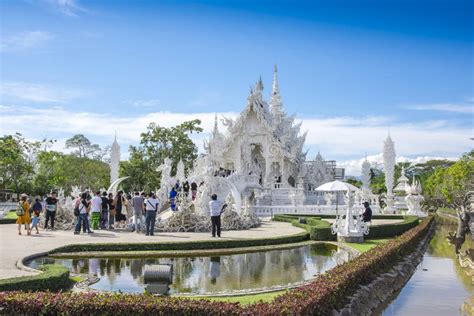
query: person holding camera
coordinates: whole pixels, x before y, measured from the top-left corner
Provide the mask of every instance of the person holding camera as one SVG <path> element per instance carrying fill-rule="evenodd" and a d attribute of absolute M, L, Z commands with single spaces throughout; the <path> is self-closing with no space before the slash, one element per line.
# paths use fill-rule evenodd
<path fill-rule="evenodd" d="M 227 206 L 227 204 L 223 204 L 219 201 L 217 200 L 217 196 L 218 195 L 214 194 L 211 196 L 211 200 L 209 203 L 211 219 L 212 227 L 212 237 L 216 237 L 217 233 L 217 237 L 221 237 L 221 215 L 225 210 Z"/>

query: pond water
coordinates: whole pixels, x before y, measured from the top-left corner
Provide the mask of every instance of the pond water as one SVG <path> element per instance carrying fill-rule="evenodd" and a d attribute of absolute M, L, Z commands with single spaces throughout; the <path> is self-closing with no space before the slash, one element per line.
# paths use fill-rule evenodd
<path fill-rule="evenodd" d="M 57 259 L 46 257 L 38 258 L 28 263 L 30 267 L 36 268 L 43 264 L 61 264 L 69 268 L 71 272 L 96 275 L 101 279 L 90 287 L 94 289 L 109 291 L 136 292 L 143 292 L 146 286 L 143 275 L 146 265 L 159 264 L 167 264 L 172 265 L 172 280 L 169 291 L 170 294 L 185 293 L 192 293 L 199 294 L 215 292 L 256 289 L 279 286 L 310 280 L 317 274 L 326 271 L 347 260 L 351 257 L 350 253 L 331 244 L 315 244 L 288 249 L 209 257 L 141 258 L 99 258 Z"/>
<path fill-rule="evenodd" d="M 453 231 L 457 228 L 454 226 L 442 226 L 438 225 L 436 229 L 436 233 L 431 241 L 422 261 L 409 281 L 393 298 L 391 302 L 375 314 L 389 315 L 457 315 L 461 314 L 461 308 L 468 298 L 472 297 L 474 288 L 470 277 L 461 269 L 455 255 L 454 247 L 447 242 L 446 237 L 449 231 Z M 474 246 L 472 241 L 466 241 L 462 249 L 472 248 Z"/>

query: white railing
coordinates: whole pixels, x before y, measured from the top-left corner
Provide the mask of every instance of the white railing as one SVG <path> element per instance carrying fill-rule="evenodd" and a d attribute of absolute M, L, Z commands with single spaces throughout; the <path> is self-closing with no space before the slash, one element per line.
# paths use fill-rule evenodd
<path fill-rule="evenodd" d="M 308 215 L 329 214 L 333 215 L 340 214 L 344 214 L 346 210 L 346 206 L 342 205 L 339 205 L 336 211 L 336 205 L 331 205 L 329 206 L 323 205 L 274 205 L 272 206 L 252 206 L 252 210 L 254 211 L 257 216 L 263 217 L 272 216 L 278 214 L 295 214 Z M 353 207 L 353 214 L 361 214 L 363 211 L 363 207 Z M 373 214 L 379 213 L 379 207 L 372 207 Z"/>

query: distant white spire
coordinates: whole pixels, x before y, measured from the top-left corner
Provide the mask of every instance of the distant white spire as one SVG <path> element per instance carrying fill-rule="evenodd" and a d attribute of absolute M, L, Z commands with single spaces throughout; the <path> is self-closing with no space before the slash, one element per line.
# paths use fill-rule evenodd
<path fill-rule="evenodd" d="M 219 132 L 218 127 L 218 121 L 217 114 L 215 114 L 215 118 L 213 132 L 213 136 L 215 137 L 218 133 Z"/>
<path fill-rule="evenodd" d="M 110 179 L 111 183 L 118 179 L 119 175 L 120 154 L 120 147 L 117 141 L 117 133 L 115 132 L 114 142 L 113 143 L 111 147 L 111 151 L 110 170 Z"/>
<path fill-rule="evenodd" d="M 394 169 L 396 161 L 396 155 L 394 143 L 391 137 L 389 132 L 387 137 L 384 142 L 383 153 L 383 160 L 385 176 L 385 183 L 387 190 L 387 196 L 393 196 L 394 174 Z"/>
<path fill-rule="evenodd" d="M 370 189 L 370 164 L 368 160 L 367 159 L 367 155 L 361 166 L 361 176 L 364 190 L 369 191 Z"/>
<path fill-rule="evenodd" d="M 271 102 L 270 100 L 271 111 L 274 116 L 279 116 L 283 113 L 282 104 L 280 93 L 278 79 L 278 71 L 277 66 L 275 63 L 274 70 L 274 74 L 272 87 Z"/>

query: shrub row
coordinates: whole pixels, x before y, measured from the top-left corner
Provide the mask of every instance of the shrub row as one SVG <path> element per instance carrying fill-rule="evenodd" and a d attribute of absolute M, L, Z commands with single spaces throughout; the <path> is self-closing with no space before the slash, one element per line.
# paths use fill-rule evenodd
<path fill-rule="evenodd" d="M 290 222 L 295 226 L 305 229 L 309 233 L 312 240 L 332 241 L 336 240 L 336 236 L 331 233 L 331 224 L 328 222 L 323 220 L 320 215 L 315 216 L 307 215 L 275 215 L 273 220 L 280 221 Z M 403 219 L 403 221 L 398 223 L 393 223 L 381 225 L 371 225 L 369 231 L 367 238 L 387 238 L 397 236 L 419 224 L 419 219 L 415 216 L 392 216 L 378 215 L 385 219 Z M 304 218 L 307 224 L 302 224 L 299 220 L 300 218 Z M 327 216 L 323 218 L 330 218 Z"/>
<path fill-rule="evenodd" d="M 393 223 L 381 225 L 371 225 L 369 230 L 369 234 L 366 238 L 386 238 L 400 235 L 405 232 L 419 224 L 419 219 L 415 216 L 404 216 L 402 222 L 397 223 Z"/>
<path fill-rule="evenodd" d="M 61 293 L 37 292 L 33 293 L 17 292 L 0 292 L 0 312 L 8 314 L 39 314 L 56 315 L 60 314 L 71 315 L 97 314 L 104 315 L 147 315 L 151 314 L 174 315 L 276 315 L 284 314 L 301 315 L 329 315 L 333 309 L 343 307 L 346 298 L 354 293 L 360 285 L 368 284 L 382 272 L 386 271 L 403 256 L 413 251 L 428 230 L 432 221 L 431 216 L 415 228 L 392 240 L 375 247 L 356 258 L 337 267 L 318 277 L 309 284 L 289 291 L 270 302 L 262 302 L 245 306 L 235 303 L 167 297 L 157 297 L 147 294 L 93 293 Z"/>
<path fill-rule="evenodd" d="M 24 291 L 43 291 L 48 290 L 53 291 L 57 291 L 68 288 L 72 286 L 72 282 L 69 278 L 69 270 L 65 267 L 61 265 L 45 265 L 40 269 L 44 271 L 37 275 L 12 278 L 0 280 L 0 291 L 7 291 L 18 290 L 20 289 Z"/>
<path fill-rule="evenodd" d="M 309 239 L 309 234 L 304 232 L 293 235 L 272 238 L 256 239 L 226 240 L 222 239 L 199 241 L 193 241 L 184 243 L 180 242 L 140 243 L 105 243 L 83 244 L 73 244 L 60 247 L 54 249 L 49 252 L 50 254 L 57 253 L 83 252 L 92 251 L 138 251 L 183 250 L 225 249 L 232 248 L 263 246 L 282 244 L 301 242 Z"/>
<path fill-rule="evenodd" d="M 1 218 L 0 221 L 0 225 L 3 224 L 12 224 L 16 223 L 16 219 L 8 218 Z"/>
<path fill-rule="evenodd" d="M 4 217 L 0 219 L 0 224 L 11 224 L 16 223 L 17 218 L 15 210 L 10 210 L 9 212 L 5 213 L 4 212 Z"/>

